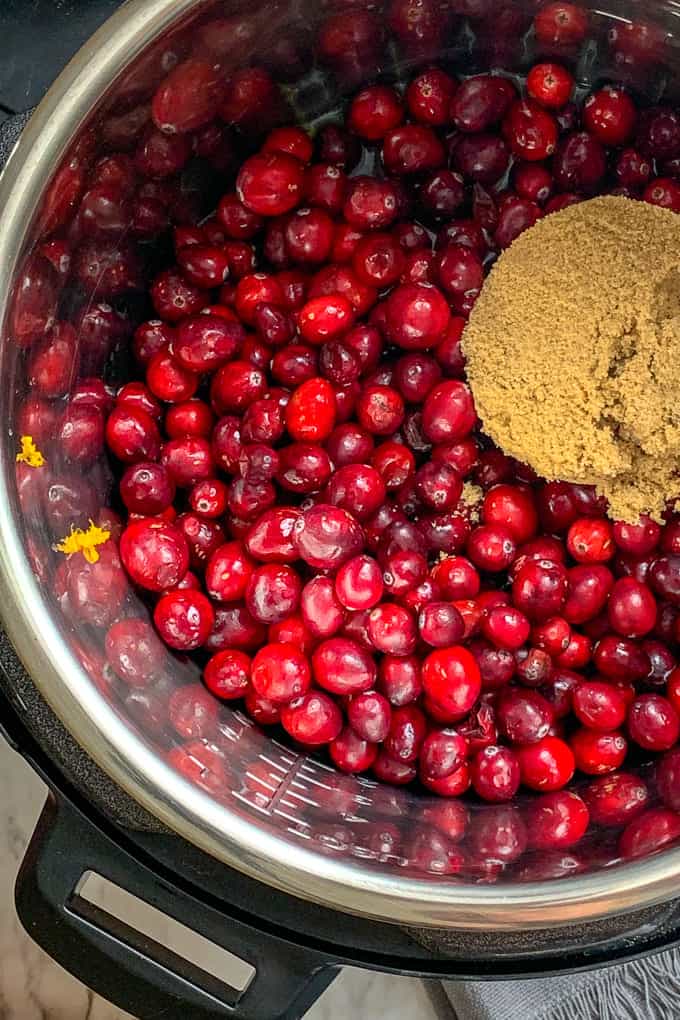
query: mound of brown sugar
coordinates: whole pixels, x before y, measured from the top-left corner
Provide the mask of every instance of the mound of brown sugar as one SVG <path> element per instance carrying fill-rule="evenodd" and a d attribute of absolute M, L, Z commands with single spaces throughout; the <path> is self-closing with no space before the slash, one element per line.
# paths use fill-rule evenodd
<path fill-rule="evenodd" d="M 611 518 L 632 521 L 645 511 L 658 519 L 666 501 L 680 494 L 680 214 L 621 197 L 603 197 L 566 208 L 539 221 L 512 244 L 493 267 L 472 313 L 463 340 L 469 379 L 484 428 L 502 450 L 532 467 L 545 478 L 593 484 L 608 498 Z"/>

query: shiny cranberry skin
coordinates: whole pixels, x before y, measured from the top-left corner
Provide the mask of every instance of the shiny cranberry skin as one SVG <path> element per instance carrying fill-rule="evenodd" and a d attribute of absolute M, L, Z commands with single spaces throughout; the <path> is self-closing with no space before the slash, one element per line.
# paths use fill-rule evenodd
<path fill-rule="evenodd" d="M 471 776 L 472 784 L 477 794 L 485 801 L 493 803 L 500 803 L 511 800 L 518 790 L 520 783 L 520 770 L 516 755 L 513 751 L 507 748 L 492 745 L 478 752 L 472 761 L 471 770 Z"/>
<path fill-rule="evenodd" d="M 532 496 L 527 490 L 504 484 L 493 487 L 486 493 L 482 506 L 482 519 L 485 524 L 495 524 L 505 526 L 517 543 L 523 543 L 532 538 L 536 531 L 538 523 L 536 510 Z"/>
<path fill-rule="evenodd" d="M 335 637 L 321 643 L 315 650 L 312 657 L 312 669 L 317 685 L 337 695 L 354 695 L 368 690 L 374 685 L 376 677 L 376 668 L 371 655 L 356 642 L 340 637 Z"/>
<path fill-rule="evenodd" d="M 375 560 L 368 556 L 358 556 L 345 563 L 338 571 L 335 581 L 335 589 L 337 597 L 344 607 L 354 611 L 372 609 L 381 600 L 384 588 L 381 569 Z"/>
<path fill-rule="evenodd" d="M 213 608 L 207 597 L 199 591 L 187 589 L 168 592 L 160 597 L 154 610 L 154 623 L 163 641 L 172 648 L 182 651 L 192 650 L 204 645 L 211 633 L 215 621 Z"/>
<path fill-rule="evenodd" d="M 412 283 L 399 285 L 391 293 L 386 304 L 386 328 L 389 339 L 398 346 L 407 350 L 423 350 L 435 346 L 441 339 L 449 323 L 450 315 L 447 303 L 440 290 L 430 285 Z"/>
<path fill-rule="evenodd" d="M 673 179 L 669 177 L 657 177 L 649 182 L 644 191 L 642 197 L 644 201 L 654 205 L 672 210 L 674 212 L 680 212 L 680 185 Z"/>
<path fill-rule="evenodd" d="M 299 743 L 308 746 L 321 746 L 335 740 L 342 728 L 342 714 L 330 697 L 322 692 L 311 691 L 284 706 L 281 713 L 281 723 L 288 734 Z"/>
<path fill-rule="evenodd" d="M 676 841 L 680 836 L 680 814 L 665 807 L 652 807 L 628 823 L 621 835 L 619 842 L 619 851 L 621 856 L 628 859 L 646 857 L 667 845 Z"/>
<path fill-rule="evenodd" d="M 250 405 L 264 396 L 267 386 L 266 378 L 263 371 L 250 363 L 243 361 L 232 361 L 222 367 L 213 375 L 210 390 L 210 396 L 212 407 L 218 415 L 241 413 Z"/>
<path fill-rule="evenodd" d="M 508 651 L 496 648 L 488 642 L 483 640 L 474 640 L 468 646 L 476 661 L 480 672 L 482 689 L 486 691 L 499 689 L 509 683 L 515 672 L 515 661 L 513 655 Z"/>
<path fill-rule="evenodd" d="M 267 564 L 254 570 L 248 581 L 245 593 L 246 606 L 254 618 L 268 625 L 279 622 L 297 610 L 302 588 L 299 576 L 291 567 L 281 564 Z"/>
<path fill-rule="evenodd" d="M 120 554 L 124 567 L 135 584 L 147 590 L 159 592 L 172 588 L 180 582 L 189 567 L 189 549 L 185 538 L 179 529 L 170 524 L 158 519 L 144 519 L 129 524 L 120 538 Z"/>
<path fill-rule="evenodd" d="M 455 80 L 438 68 L 431 68 L 426 70 L 412 80 L 407 88 L 405 98 L 410 115 L 417 121 L 434 127 L 445 125 L 448 120 L 450 103 L 457 87 Z"/>
<path fill-rule="evenodd" d="M 335 595 L 334 584 L 330 578 L 318 576 L 308 581 L 303 589 L 301 597 L 301 614 L 304 622 L 314 637 L 321 638 L 330 637 L 338 632 L 342 626 L 344 621 L 343 608 Z"/>
<path fill-rule="evenodd" d="M 533 621 L 542 621 L 561 613 L 567 592 L 567 572 L 561 564 L 545 560 L 527 562 L 519 569 L 513 581 L 512 594 L 514 604 Z"/>
<path fill-rule="evenodd" d="M 232 358 L 245 338 L 245 331 L 239 323 L 229 321 L 219 316 L 207 314 L 202 314 L 184 319 L 179 323 L 176 335 L 172 342 L 172 352 L 178 363 L 187 371 L 199 373 L 211 372 Z"/>
<path fill-rule="evenodd" d="M 245 708 L 251 718 L 259 725 L 272 725 L 280 722 L 281 706 L 275 704 L 267 699 L 260 697 L 250 686 L 245 695 Z"/>
<path fill-rule="evenodd" d="M 371 642 L 378 651 L 398 656 L 407 656 L 413 652 L 416 642 L 416 630 L 414 618 L 407 610 L 396 604 L 385 602 L 373 609 L 368 617 L 368 630 Z"/>
<path fill-rule="evenodd" d="M 175 494 L 175 485 L 166 468 L 152 462 L 140 462 L 129 467 L 122 476 L 120 483 L 121 498 L 129 511 L 147 516 L 153 516 L 161 513 L 172 504 Z"/>
<path fill-rule="evenodd" d="M 614 579 L 609 569 L 598 564 L 572 567 L 567 573 L 567 598 L 561 612 L 567 622 L 571 624 L 582 624 L 596 617 L 606 604 L 610 592 L 614 583 Z"/>
<path fill-rule="evenodd" d="M 631 739 L 642 748 L 653 751 L 667 751 L 677 742 L 680 735 L 680 717 L 669 700 L 657 694 L 642 694 L 634 700 L 628 711 L 628 729 Z"/>
<path fill-rule="evenodd" d="M 260 216 L 278 216 L 290 211 L 298 204 L 302 197 L 304 182 L 304 166 L 300 161 L 289 155 L 279 152 L 261 153 L 252 156 L 244 162 L 239 172 L 236 183 L 236 192 L 239 199 L 250 211 Z"/>
<path fill-rule="evenodd" d="M 645 782 L 637 776 L 625 773 L 619 773 L 592 780 L 584 793 L 584 798 L 589 809 L 591 821 L 596 825 L 618 827 L 626 824 L 639 814 L 649 805 L 650 795 Z"/>
<path fill-rule="evenodd" d="M 480 694 L 481 688 L 481 678 L 479 668 L 474 658 L 469 651 L 459 646 L 454 646 L 444 649 L 440 649 L 427 656 L 422 665 L 422 681 L 426 695 L 445 712 L 452 721 L 463 718 L 470 710 Z"/>
<path fill-rule="evenodd" d="M 424 172 L 436 169 L 445 164 L 445 154 L 442 144 L 434 131 L 428 126 L 421 124 L 409 124 L 390 130 L 384 137 L 382 151 L 383 159 L 387 172 L 398 176 Z"/>
<path fill-rule="evenodd" d="M 588 680 L 581 683 L 577 686 L 573 694 L 573 710 L 580 722 L 588 728 L 600 731 L 611 731 L 619 728 L 625 720 L 627 712 L 627 704 L 626 699 L 621 690 L 614 685 L 595 680 Z"/>
<path fill-rule="evenodd" d="M 244 697 L 249 687 L 251 668 L 251 658 L 243 652 L 236 650 L 224 650 L 213 655 L 206 664 L 203 671 L 203 681 L 210 692 L 218 698 L 225 700 L 230 700 Z"/>
<path fill-rule="evenodd" d="M 433 443 L 449 443 L 462 439 L 471 432 L 476 420 L 476 416 L 471 392 L 465 384 L 457 380 L 450 380 L 437 384 L 430 392 L 423 403 L 422 419 L 424 435 Z"/>
<path fill-rule="evenodd" d="M 656 602 L 649 588 L 632 577 L 625 577 L 617 580 L 614 584 L 609 596 L 608 605 L 608 617 L 612 629 L 625 638 L 639 638 L 650 632 L 655 625 L 657 612 Z"/>
<path fill-rule="evenodd" d="M 350 725 L 356 734 L 363 740 L 372 743 L 382 743 L 390 729 L 391 713 L 390 704 L 384 696 L 376 691 L 369 690 L 355 695 L 349 701 L 346 708 L 347 717 Z"/>
<path fill-rule="evenodd" d="M 554 63 L 539 63 L 532 68 L 527 77 L 527 92 L 531 98 L 545 107 L 559 109 L 569 102 L 576 82 L 573 77 L 562 65 Z"/>
<path fill-rule="evenodd" d="M 554 184 L 552 176 L 546 168 L 534 163 L 520 163 L 515 166 L 513 172 L 513 181 L 514 187 L 519 197 L 526 199 L 540 206 L 544 204 L 552 195 Z"/>
<path fill-rule="evenodd" d="M 378 141 L 384 138 L 386 134 L 401 123 L 403 119 L 403 107 L 398 93 L 388 86 L 373 85 L 362 90 L 356 94 L 350 104 L 347 116 L 347 125 L 356 134 L 367 141 Z"/>
<path fill-rule="evenodd" d="M 450 107 L 450 118 L 458 130 L 471 133 L 483 132 L 499 121 L 505 114 L 515 95 L 514 86 L 500 78 L 489 75 L 477 75 L 461 83 L 454 95 Z"/>
<path fill-rule="evenodd" d="M 138 409 L 122 406 L 118 406 L 113 409 L 106 423 L 105 436 L 108 447 L 117 459 L 129 464 L 133 464 L 142 461 L 153 461 L 158 458 L 160 451 L 160 436 L 157 424 L 147 412 Z"/>
<path fill-rule="evenodd" d="M 311 672 L 307 659 L 295 646 L 288 644 L 268 644 L 257 652 L 252 662 L 251 675 L 252 687 L 259 696 L 278 705 L 291 702 L 305 694 L 311 686 Z"/>
<path fill-rule="evenodd" d="M 546 737 L 554 720 L 553 710 L 548 701 L 536 691 L 512 689 L 503 694 L 497 706 L 497 718 L 501 732 L 514 744 L 534 744 Z"/>
<path fill-rule="evenodd" d="M 296 443 L 279 450 L 279 469 L 276 480 L 283 489 L 296 493 L 311 493 L 320 491 L 331 476 L 332 468 L 328 455 L 322 447 L 314 444 Z"/>
<path fill-rule="evenodd" d="M 596 518 L 579 518 L 571 525 L 567 537 L 567 547 L 570 554 L 580 563 L 601 563 L 611 559 L 615 551 L 613 530 L 611 525 L 607 520 Z"/>
<path fill-rule="evenodd" d="M 422 693 L 421 673 L 419 660 L 408 654 L 402 655 L 398 652 L 394 654 L 387 653 L 380 662 L 378 686 L 392 706 L 400 707 L 417 700 Z"/>
<path fill-rule="evenodd" d="M 588 809 L 582 798 L 575 793 L 567 791 L 557 791 L 548 793 L 534 801 L 527 810 L 526 820 L 529 845 L 533 848 L 539 850 L 561 849 L 578 843 L 588 829 L 589 815 Z"/>
<path fill-rule="evenodd" d="M 619 768 L 625 759 L 628 747 L 626 739 L 621 732 L 600 732 L 586 728 L 581 728 L 570 735 L 570 743 L 575 759 L 577 769 L 589 775 L 597 775 L 609 773 Z"/>
<path fill-rule="evenodd" d="M 608 678 L 618 681 L 627 681 L 640 679 L 648 675 L 650 667 L 649 657 L 640 646 L 628 639 L 607 634 L 595 646 L 593 654 L 593 661 L 598 672 Z"/>
<path fill-rule="evenodd" d="M 391 225 L 398 216 L 398 205 L 396 189 L 392 182 L 365 176 L 358 176 L 350 180 L 342 212 L 344 218 L 349 225 L 359 230 L 369 230 L 382 229 Z"/>
<path fill-rule="evenodd" d="M 339 294 L 311 298 L 299 312 L 299 328 L 304 339 L 310 343 L 317 345 L 322 344 L 341 336 L 349 330 L 354 320 L 354 313 L 350 301 L 345 297 Z"/>
<path fill-rule="evenodd" d="M 319 504 L 304 512 L 301 518 L 296 521 L 294 529 L 294 540 L 298 556 L 315 569 L 333 568 L 338 567 L 362 551 L 364 537 L 361 527 L 353 516 L 340 508 L 325 504 Z"/>
<path fill-rule="evenodd" d="M 255 568 L 255 564 L 246 553 L 240 542 L 233 541 L 223 545 L 214 552 L 207 563 L 205 575 L 206 590 L 213 599 L 223 602 L 233 602 L 244 598 L 251 577 Z"/>
<path fill-rule="evenodd" d="M 418 625 L 420 636 L 428 645 L 437 648 L 443 648 L 457 643 L 464 637 L 465 627 L 461 614 L 451 603 L 441 602 L 432 602 L 422 608 L 418 618 Z"/>
<path fill-rule="evenodd" d="M 542 791 L 559 790 L 569 782 L 575 770 L 575 761 L 573 753 L 567 743 L 559 738 L 551 736 L 546 736 L 534 744 L 519 746 L 517 750 L 523 784 L 531 789 Z"/>
<path fill-rule="evenodd" d="M 317 377 L 306 381 L 293 392 L 285 411 L 286 426 L 289 434 L 293 440 L 305 442 L 320 442 L 328 438 L 334 426 L 336 413 L 335 402 L 335 395 L 332 385 L 325 379 Z"/>
<path fill-rule="evenodd" d="M 266 637 L 266 628 L 254 619 L 243 604 L 239 603 L 215 609 L 215 623 L 213 631 L 205 645 L 207 651 L 213 652 L 233 648 L 246 651 L 252 651 L 262 646 Z"/>
<path fill-rule="evenodd" d="M 449 775 L 458 769 L 466 760 L 468 748 L 466 739 L 453 729 L 431 730 L 425 738 L 420 749 L 419 764 L 421 774 L 433 779 L 442 778 Z"/>
<path fill-rule="evenodd" d="M 649 571 L 649 582 L 652 589 L 664 599 L 675 606 L 680 605 L 680 555 L 668 554 L 657 558 Z"/>
<path fill-rule="evenodd" d="M 554 117 L 532 100 L 517 101 L 512 105 L 503 122 L 503 134 L 513 153 L 516 157 L 530 162 L 542 160 L 555 153 L 558 136 L 558 127 Z"/>
<path fill-rule="evenodd" d="M 513 606 L 495 606 L 482 618 L 482 633 L 497 647 L 507 650 L 515 650 L 519 648 L 527 641 L 530 631 L 530 624 L 528 618 L 521 612 Z"/>
<path fill-rule="evenodd" d="M 559 190 L 590 194 L 596 189 L 606 172 L 606 152 L 601 143 L 587 131 L 572 133 L 559 142 L 553 163 L 553 172 Z"/>
<path fill-rule="evenodd" d="M 479 570 L 496 573 L 509 567 L 515 555 L 516 545 L 507 529 L 499 526 L 489 526 L 483 525 L 474 529 L 467 542 L 466 551 L 469 558 Z"/>
<path fill-rule="evenodd" d="M 633 132 L 637 116 L 636 108 L 632 100 L 622 88 L 609 85 L 597 91 L 587 98 L 583 106 L 583 115 L 584 127 L 603 145 L 615 147 L 622 145 L 630 138 Z"/>
<path fill-rule="evenodd" d="M 383 745 L 385 751 L 394 761 L 410 764 L 416 761 L 427 732 L 427 725 L 425 717 L 421 710 L 412 705 L 393 709 L 391 715 L 390 728 Z"/>

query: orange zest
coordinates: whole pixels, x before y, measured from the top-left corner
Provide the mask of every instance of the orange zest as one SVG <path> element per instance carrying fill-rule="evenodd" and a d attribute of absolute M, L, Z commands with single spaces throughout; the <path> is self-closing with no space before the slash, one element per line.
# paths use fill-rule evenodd
<path fill-rule="evenodd" d="M 21 436 L 21 450 L 16 456 L 16 461 L 24 463 L 33 468 L 39 468 L 45 465 L 45 459 L 43 455 L 36 446 L 32 436 L 28 435 Z"/>
<path fill-rule="evenodd" d="M 103 545 L 110 537 L 110 531 L 100 528 L 91 519 L 87 530 L 71 528 L 71 532 L 61 542 L 54 546 L 55 550 L 63 553 L 68 556 L 81 552 L 88 563 L 96 563 L 100 557 L 98 546 Z"/>

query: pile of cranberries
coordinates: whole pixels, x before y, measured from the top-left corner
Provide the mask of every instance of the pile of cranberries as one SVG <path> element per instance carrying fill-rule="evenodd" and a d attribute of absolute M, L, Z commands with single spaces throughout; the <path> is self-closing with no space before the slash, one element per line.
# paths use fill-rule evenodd
<path fill-rule="evenodd" d="M 665 522 L 612 523 L 591 487 L 537 479 L 530 469 L 506 457 L 480 432 L 461 348 L 462 331 L 494 257 L 540 217 L 601 192 L 625 195 L 680 211 L 680 116 L 668 105 L 640 110 L 625 87 L 605 84 L 583 98 L 566 63 L 543 60 L 522 81 L 491 72 L 462 79 L 428 62 L 404 85 L 372 84 L 352 94 L 342 123 L 326 123 L 313 135 L 294 125 L 277 125 L 244 157 L 209 218 L 188 214 L 173 228 L 174 261 L 150 283 L 153 315 L 137 327 L 131 347 L 138 373 L 114 394 L 99 380 L 82 377 L 100 371 L 94 321 L 61 322 L 36 344 L 30 335 L 44 287 L 15 316 L 15 335 L 25 340 L 31 394 L 21 412 L 20 431 L 41 442 L 56 433 L 61 458 L 83 470 L 106 448 L 118 469 L 116 498 L 124 520 L 108 509 L 96 519 L 112 533 L 95 563 L 76 555 L 59 563 L 54 586 L 64 611 L 106 632 L 107 662 L 135 700 L 154 684 L 169 648 L 200 663 L 203 682 L 175 689 L 145 712 L 165 712 L 179 745 L 169 757 L 189 775 L 216 769 L 208 748 L 220 701 L 237 702 L 258 724 L 281 727 L 297 747 L 324 750 L 338 769 L 455 798 L 470 791 L 493 805 L 513 801 L 521 788 L 546 794 L 531 803 L 534 848 L 569 847 L 594 823 L 623 829 L 617 849 L 623 857 L 644 854 L 680 837 L 680 667 L 680 519 L 670 510 Z M 129 150 L 104 156 L 77 213 L 82 240 L 72 251 L 58 238 L 44 245 L 40 255 L 86 288 L 95 278 L 109 300 L 139 286 L 141 267 L 110 226 L 133 211 L 136 237 L 153 238 L 166 225 L 162 185 L 196 153 L 230 164 L 216 140 L 223 121 L 252 124 L 272 110 L 274 84 L 267 71 L 255 67 L 228 78 L 201 52 L 176 65 L 157 88 L 150 108 L 154 126 Z M 568 3 L 546 3 L 537 12 L 532 31 L 544 47 L 578 47 L 589 30 L 585 11 Z M 87 511 L 87 494 L 63 480 L 42 494 L 56 535 Z M 355 49 L 367 30 L 361 11 L 329 17 L 317 43 L 328 65 L 340 74 L 341 26 L 353 19 Z M 643 61 L 650 36 L 628 37 L 624 24 L 619 49 Z M 154 626 L 129 609 L 129 583 L 149 604 Z M 391 31 L 407 35 L 406 2 L 392 4 Z M 36 472 L 19 465 L 25 507 Z M 636 774 L 661 754 L 653 784 Z M 498 817 L 477 839 L 499 844 Z M 71 386 L 77 350 L 81 381 Z M 59 415 L 51 402 L 69 396 Z"/>

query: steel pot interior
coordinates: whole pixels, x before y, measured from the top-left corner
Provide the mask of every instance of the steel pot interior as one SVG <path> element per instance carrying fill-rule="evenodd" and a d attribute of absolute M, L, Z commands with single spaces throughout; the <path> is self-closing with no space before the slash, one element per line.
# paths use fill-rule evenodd
<path fill-rule="evenodd" d="M 77 285 L 65 262 L 61 274 L 46 256 L 60 252 L 77 258 L 82 236 L 76 213 L 98 155 L 133 150 L 149 124 L 149 100 L 165 72 L 189 54 L 211 52 L 233 73 L 246 66 L 264 67 L 275 78 L 286 116 L 313 128 L 338 114 L 347 93 L 378 76 L 401 82 L 414 68 L 436 59 L 459 75 L 494 68 L 521 73 L 538 55 L 529 27 L 535 2 L 460 0 L 440 4 L 437 27 L 417 49 L 393 34 L 380 0 L 361 7 L 306 1 L 204 3 L 193 0 L 131 0 L 95 35 L 62 74 L 26 128 L 0 182 L 0 322 L 0 417 L 7 423 L 0 450 L 0 600 L 7 629 L 35 683 L 80 744 L 129 793 L 182 836 L 231 865 L 292 894 L 361 915 L 423 926 L 499 929 L 565 924 L 639 907 L 676 894 L 680 868 L 678 848 L 623 866 L 607 833 L 590 832 L 577 852 L 584 868 L 571 876 L 568 855 L 560 862 L 529 850 L 520 863 L 503 872 L 468 852 L 465 870 L 453 879 L 419 872 L 411 839 L 447 807 L 420 794 L 338 774 L 319 757 L 303 755 L 254 726 L 240 711 L 224 707 L 212 742 L 220 767 L 197 770 L 191 782 L 167 761 L 177 739 L 158 715 L 173 689 L 200 681 L 198 665 L 170 657 L 153 691 L 159 712 L 144 711 L 143 698 L 120 682 L 105 663 L 104 627 L 78 617 L 67 607 L 59 584 L 63 558 L 53 545 L 111 504 L 114 479 L 107 461 L 69 460 L 55 428 L 47 427 L 39 445 L 47 463 L 39 469 L 15 463 L 31 390 L 26 374 L 27 352 L 55 319 L 72 322 L 78 333 L 81 366 L 71 382 L 104 372 L 111 383 L 120 383 L 130 372 L 129 342 L 135 325 L 150 314 L 143 291 L 115 293 L 104 271 L 90 289 Z M 623 79 L 651 98 L 677 96 L 676 3 L 647 3 L 643 15 L 662 27 L 666 39 L 644 64 L 632 62 L 609 44 L 609 28 L 640 15 L 635 0 L 609 0 L 589 10 L 591 36 L 579 50 L 553 54 L 573 67 L 582 86 Z M 175 189 L 176 216 L 197 201 L 206 214 L 232 173 L 228 160 L 195 158 Z M 355 59 L 338 66 L 319 42 L 333 17 L 357 14 L 370 28 Z M 166 237 L 138 240 L 131 222 L 100 238 L 103 255 L 129 245 L 135 248 L 148 279 L 170 257 Z M 240 147 L 254 146 L 263 124 L 248 124 L 234 130 Z M 495 807 L 470 805 L 471 826 L 487 823 Z M 124 612 L 147 616 L 148 608 L 130 591 Z M 381 832 L 400 834 L 393 852 L 382 846 Z M 56 421 L 60 402 L 35 412 Z"/>

